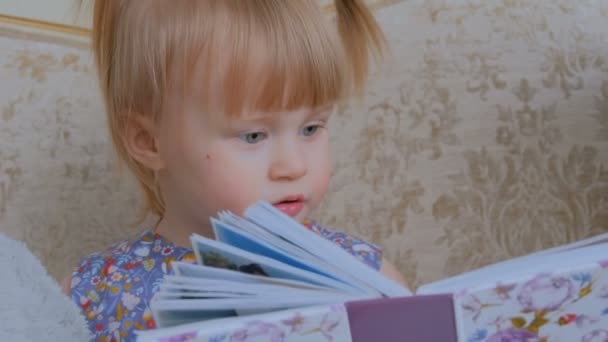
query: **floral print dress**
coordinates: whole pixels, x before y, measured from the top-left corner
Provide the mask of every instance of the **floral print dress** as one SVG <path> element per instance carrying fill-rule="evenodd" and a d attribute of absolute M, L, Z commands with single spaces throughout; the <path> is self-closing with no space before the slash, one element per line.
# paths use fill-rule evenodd
<path fill-rule="evenodd" d="M 164 276 L 173 273 L 171 261 L 197 262 L 192 249 L 177 246 L 150 229 L 132 239 L 114 244 L 104 251 L 90 255 L 82 260 L 73 272 L 71 279 L 71 298 L 81 309 L 87 320 L 90 329 L 96 341 L 118 342 L 123 341 L 134 341 L 136 337 L 135 330 L 143 330 L 156 328 L 150 307 L 150 301 L 158 290 Z M 320 226 L 313 221 L 306 221 L 305 226 L 340 246 L 374 269 L 380 270 L 382 255 L 381 250 L 376 246 L 341 232 L 334 231 Z"/>

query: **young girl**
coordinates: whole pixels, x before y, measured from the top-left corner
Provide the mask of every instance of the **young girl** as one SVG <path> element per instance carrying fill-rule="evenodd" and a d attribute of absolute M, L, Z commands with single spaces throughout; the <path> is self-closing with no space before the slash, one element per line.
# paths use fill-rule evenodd
<path fill-rule="evenodd" d="M 66 291 L 81 308 L 98 340 L 115 341 L 135 339 L 134 330 L 155 328 L 148 305 L 164 275 L 172 272 L 171 261 L 194 261 L 188 237 L 194 232 L 212 238 L 209 218 L 224 209 L 240 214 L 257 200 L 266 200 L 297 220 L 305 221 L 327 192 L 330 170 L 327 125 L 335 106 L 341 101 L 362 90 L 368 70 L 369 52 L 381 54 L 385 39 L 362 0 L 335 0 L 336 22 L 328 20 L 317 0 L 188 0 L 162 1 L 96 0 L 94 8 L 93 49 L 114 147 L 120 157 L 135 174 L 144 192 L 150 211 L 160 217 L 158 223 L 133 239 L 115 244 L 101 252 L 84 258 L 66 282 Z M 382 256 L 377 247 L 347 235 L 324 228 L 307 220 L 308 227 L 334 241 L 372 267 L 403 284 L 401 276 Z"/>

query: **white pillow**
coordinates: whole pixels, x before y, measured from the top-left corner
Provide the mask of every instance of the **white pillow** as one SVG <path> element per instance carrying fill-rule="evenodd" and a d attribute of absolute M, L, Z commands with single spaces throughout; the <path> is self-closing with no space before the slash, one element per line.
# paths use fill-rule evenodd
<path fill-rule="evenodd" d="M 63 293 L 58 283 L 48 275 L 47 271 L 40 262 L 28 249 L 24 243 L 8 238 L 0 233 L 0 271 L 2 275 L 0 283 L 0 341 L 90 341 L 91 337 L 84 318 L 81 314 L 78 307 Z"/>

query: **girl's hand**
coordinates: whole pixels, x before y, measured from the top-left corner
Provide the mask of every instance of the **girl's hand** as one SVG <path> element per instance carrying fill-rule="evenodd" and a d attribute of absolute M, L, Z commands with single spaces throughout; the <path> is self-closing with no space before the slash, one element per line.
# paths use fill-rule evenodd
<path fill-rule="evenodd" d="M 384 258 L 383 257 L 380 271 L 381 273 L 391 279 L 397 282 L 405 287 L 409 289 L 412 289 L 408 286 L 407 282 L 402 275 L 396 268 L 394 265 Z"/>
<path fill-rule="evenodd" d="M 69 276 L 68 276 L 61 281 L 60 285 L 62 290 L 65 295 L 70 296 L 71 294 L 71 280 Z"/>

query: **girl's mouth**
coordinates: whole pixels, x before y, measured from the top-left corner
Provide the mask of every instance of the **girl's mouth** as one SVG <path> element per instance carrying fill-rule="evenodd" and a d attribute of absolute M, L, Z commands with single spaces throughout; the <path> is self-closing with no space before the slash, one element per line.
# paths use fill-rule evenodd
<path fill-rule="evenodd" d="M 273 203 L 273 206 L 281 211 L 290 217 L 294 217 L 298 215 L 302 210 L 304 205 L 304 196 L 300 195 L 294 195 L 285 197 L 277 202 Z"/>

